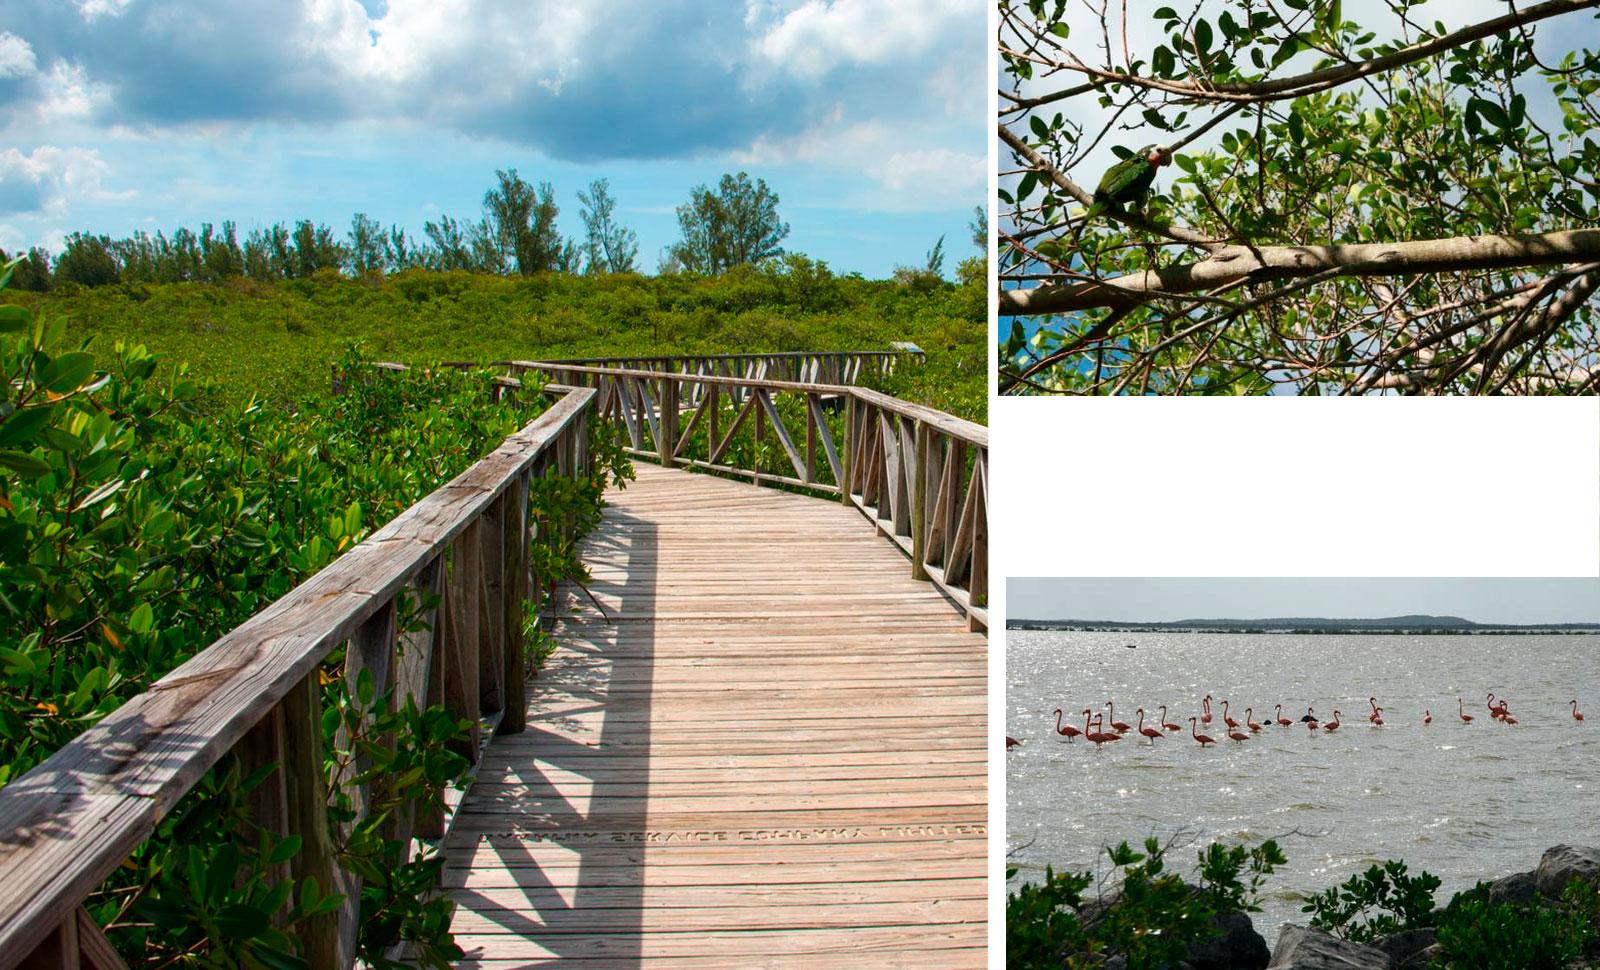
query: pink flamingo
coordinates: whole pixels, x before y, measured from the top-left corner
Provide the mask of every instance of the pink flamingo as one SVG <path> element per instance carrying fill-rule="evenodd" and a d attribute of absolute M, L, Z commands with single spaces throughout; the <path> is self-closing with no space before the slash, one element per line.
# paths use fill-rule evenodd
<path fill-rule="evenodd" d="M 1119 734 L 1124 734 L 1132 729 L 1132 725 L 1116 719 L 1114 709 L 1114 702 L 1108 700 L 1107 705 L 1110 709 L 1109 717 L 1112 728 Z"/>
<path fill-rule="evenodd" d="M 1214 745 L 1216 740 L 1208 736 L 1198 733 L 1196 725 L 1196 718 L 1191 717 L 1191 730 L 1193 738 L 1203 747 L 1209 744 Z"/>
<path fill-rule="evenodd" d="M 1209 692 L 1203 699 L 1203 709 L 1200 721 L 1208 724 L 1212 722 L 1212 714 L 1210 709 L 1211 699 Z"/>
<path fill-rule="evenodd" d="M 1275 707 L 1275 715 L 1274 719 L 1279 726 L 1292 726 L 1291 720 L 1283 716 L 1281 712 L 1282 705 L 1278 703 Z"/>
<path fill-rule="evenodd" d="M 1375 713 L 1370 720 L 1374 727 L 1380 727 L 1384 726 L 1385 722 L 1382 716 L 1383 709 L 1380 707 L 1375 709 Z"/>
<path fill-rule="evenodd" d="M 1577 703 L 1575 699 L 1570 702 L 1572 713 L 1571 715 L 1574 720 L 1581 722 L 1585 720 L 1584 714 L 1577 709 Z"/>
<path fill-rule="evenodd" d="M 1433 718 L 1431 714 L 1431 710 L 1425 710 L 1425 716 L 1423 720 L 1423 725 L 1427 725 L 1432 724 Z"/>
<path fill-rule="evenodd" d="M 1096 730 L 1085 734 L 1086 739 L 1094 743 L 1098 747 L 1104 743 L 1118 741 L 1122 738 L 1119 734 L 1103 731 L 1103 715 L 1096 715 L 1095 720 Z"/>
<path fill-rule="evenodd" d="M 1474 720 L 1473 716 L 1465 714 L 1464 709 L 1464 703 L 1458 696 L 1458 714 L 1463 723 L 1467 723 L 1469 724 Z"/>
<path fill-rule="evenodd" d="M 1247 707 L 1246 714 L 1246 723 L 1249 729 L 1253 733 L 1258 733 L 1261 729 L 1261 724 L 1252 719 L 1253 707 Z"/>
<path fill-rule="evenodd" d="M 1144 726 L 1144 719 L 1145 713 L 1142 707 L 1137 710 L 1139 718 L 1137 731 L 1142 735 L 1150 739 L 1153 745 L 1153 740 L 1163 736 L 1160 730 L 1156 728 Z"/>
<path fill-rule="evenodd" d="M 1230 729 L 1238 727 L 1238 722 L 1230 716 L 1228 712 L 1229 708 L 1229 702 L 1225 699 L 1223 703 L 1224 722 Z"/>
<path fill-rule="evenodd" d="M 1340 716 L 1341 718 L 1341 712 L 1335 709 L 1333 713 L 1334 715 L 1333 720 L 1322 727 L 1327 731 L 1332 732 L 1338 730 L 1341 725 Z"/>
<path fill-rule="evenodd" d="M 1372 709 L 1369 715 L 1369 722 L 1377 723 L 1380 713 L 1380 709 L 1376 703 L 1375 697 L 1369 697 L 1369 703 Z"/>
<path fill-rule="evenodd" d="M 1181 725 L 1171 723 L 1167 721 L 1167 706 L 1162 704 L 1161 709 L 1160 720 L 1163 728 L 1170 732 L 1181 731 Z"/>
<path fill-rule="evenodd" d="M 1067 725 L 1063 726 L 1061 722 L 1063 715 L 1062 709 L 1058 708 L 1054 711 L 1056 718 L 1056 732 L 1060 735 L 1065 736 L 1069 742 L 1075 737 L 1085 733 L 1072 725 Z M 1088 714 L 1087 710 L 1083 713 Z"/>

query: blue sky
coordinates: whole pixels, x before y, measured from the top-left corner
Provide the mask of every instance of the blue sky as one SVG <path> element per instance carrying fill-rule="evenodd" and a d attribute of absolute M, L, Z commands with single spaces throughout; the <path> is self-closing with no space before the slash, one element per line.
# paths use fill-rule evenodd
<path fill-rule="evenodd" d="M 1060 618 L 1129 621 L 1168 621 L 1204 618 L 1332 617 L 1361 618 L 1414 614 L 1454 615 L 1480 622 L 1519 623 L 1600 622 L 1600 578 L 1023 578 L 1008 580 L 1006 611 L 1011 618 Z"/>
<path fill-rule="evenodd" d="M 120 235 L 233 218 L 242 229 L 308 217 L 345 229 L 356 210 L 414 231 L 441 214 L 475 218 L 495 169 L 515 167 L 528 180 L 555 184 L 565 234 L 580 233 L 577 193 L 596 177 L 609 177 L 622 221 L 638 232 L 642 267 L 653 272 L 662 249 L 679 236 L 674 210 L 697 184 L 713 184 L 723 172 L 745 170 L 777 190 L 792 232 L 785 246 L 827 260 L 838 271 L 884 276 L 898 264 L 917 263 L 942 233 L 952 257 L 972 254 L 966 224 L 985 196 L 987 10 L 979 0 L 613 0 L 7 0 L 0 43 L 0 247 L 52 246 L 75 228 Z"/>

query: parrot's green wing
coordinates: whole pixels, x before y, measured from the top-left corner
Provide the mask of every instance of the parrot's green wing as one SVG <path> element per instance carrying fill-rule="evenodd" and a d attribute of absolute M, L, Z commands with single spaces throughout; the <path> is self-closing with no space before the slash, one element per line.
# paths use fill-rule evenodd
<path fill-rule="evenodd" d="M 1105 172 L 1094 193 L 1094 203 L 1085 214 L 1085 220 L 1090 219 L 1112 209 L 1142 202 L 1154 180 L 1156 169 L 1143 154 L 1135 154 L 1118 162 Z"/>

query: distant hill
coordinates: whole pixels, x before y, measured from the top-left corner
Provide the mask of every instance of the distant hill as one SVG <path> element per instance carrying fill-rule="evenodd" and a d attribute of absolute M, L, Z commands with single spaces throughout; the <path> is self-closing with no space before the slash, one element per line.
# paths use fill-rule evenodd
<path fill-rule="evenodd" d="M 1520 633 L 1545 632 L 1600 633 L 1600 623 L 1484 624 L 1456 616 L 1439 616 L 1423 614 L 1408 614 L 1399 616 L 1371 618 L 1277 617 L 1250 619 L 1222 618 L 1200 618 L 1171 621 L 1122 621 L 1066 619 L 1012 619 L 1007 622 L 1008 629 L 1135 631 L 1304 632 L 1315 633 L 1363 632 L 1436 633 Z"/>

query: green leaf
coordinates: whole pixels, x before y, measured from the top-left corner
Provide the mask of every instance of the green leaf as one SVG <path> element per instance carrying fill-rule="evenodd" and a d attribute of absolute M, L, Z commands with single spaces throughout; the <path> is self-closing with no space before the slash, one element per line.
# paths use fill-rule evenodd
<path fill-rule="evenodd" d="M 300 850 L 303 843 L 302 837 L 298 835 L 286 835 L 277 841 L 265 859 L 266 864 L 270 866 L 280 865 L 289 862 Z"/>
<path fill-rule="evenodd" d="M 0 305 L 0 332 L 21 332 L 27 330 L 30 320 L 30 314 L 25 308 L 15 305 Z"/>
<path fill-rule="evenodd" d="M 0 466 L 7 468 L 24 478 L 37 478 L 47 474 L 51 471 L 51 466 L 44 461 L 29 454 L 12 450 L 0 450 Z"/>
<path fill-rule="evenodd" d="M 141 635 L 148 634 L 153 627 L 154 618 L 151 606 L 147 603 L 142 603 L 133 610 L 128 620 L 128 627 L 133 633 Z"/>
<path fill-rule="evenodd" d="M 19 673 L 25 676 L 30 676 L 37 672 L 37 666 L 29 655 L 15 649 L 0 647 L 0 663 L 4 664 L 7 673 Z"/>
<path fill-rule="evenodd" d="M 25 444 L 36 435 L 39 430 L 49 422 L 54 413 L 54 409 L 47 407 L 33 407 L 19 411 L 0 424 L 0 447 L 10 447 L 20 444 Z"/>
<path fill-rule="evenodd" d="M 217 927 L 228 937 L 241 940 L 254 938 L 269 929 L 271 925 L 270 914 L 252 906 L 234 903 L 224 906 L 217 914 L 216 919 Z"/>
<path fill-rule="evenodd" d="M 1153 71 L 1158 77 L 1170 78 L 1175 70 L 1175 59 L 1171 50 L 1164 45 L 1156 47 L 1153 53 Z"/>
<path fill-rule="evenodd" d="M 38 384 L 46 390 L 60 394 L 70 393 L 85 385 L 92 378 L 94 370 L 94 356 L 86 352 L 69 352 L 56 357 L 39 372 Z"/>
<path fill-rule="evenodd" d="M 1194 41 L 1197 51 L 1203 53 L 1210 49 L 1213 39 L 1213 31 L 1208 21 L 1201 19 L 1195 22 L 1194 29 Z"/>

